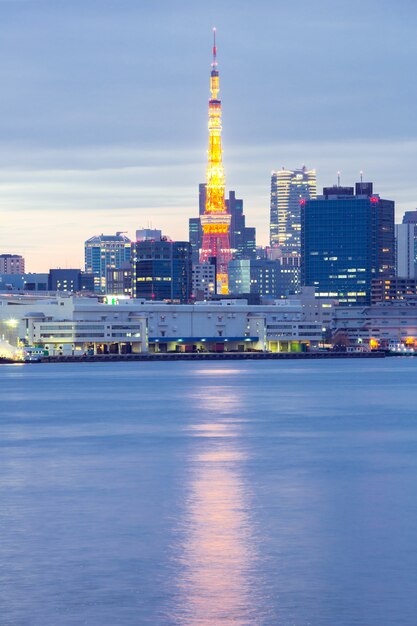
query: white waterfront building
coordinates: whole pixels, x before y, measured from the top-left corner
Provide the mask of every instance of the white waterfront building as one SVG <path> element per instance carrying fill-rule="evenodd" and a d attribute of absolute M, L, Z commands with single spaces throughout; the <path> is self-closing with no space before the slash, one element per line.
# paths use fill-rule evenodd
<path fill-rule="evenodd" d="M 156 351 L 177 350 L 184 346 L 184 350 L 235 351 L 257 350 L 266 351 L 299 351 L 317 346 L 322 336 L 321 323 L 306 321 L 300 302 L 281 301 L 268 305 L 248 305 L 246 301 L 237 299 L 203 302 L 198 302 L 193 305 L 166 305 L 158 303 L 147 304 L 148 324 L 148 338 L 150 349 Z"/>
<path fill-rule="evenodd" d="M 79 354 L 124 353 L 182 351 L 245 351 L 249 350 L 300 351 L 316 347 L 322 338 L 322 324 L 304 313 L 301 301 L 280 300 L 268 305 L 248 305 L 245 300 L 227 300 L 204 302 L 186 305 L 114 297 L 102 302 L 98 297 L 80 297 L 62 294 L 47 297 L 19 295 L 11 296 L 0 296 L 0 337 L 15 346 L 20 344 L 41 345 L 52 354 Z"/>
<path fill-rule="evenodd" d="M 147 317 L 134 304 L 132 300 L 122 300 L 124 307 L 99 302 L 98 298 L 79 297 L 60 293 L 54 296 L 30 296 L 26 295 L 0 296 L 0 337 L 7 341 L 12 345 L 42 345 L 51 354 L 71 354 L 119 352 L 138 352 L 147 351 Z"/>
<path fill-rule="evenodd" d="M 388 347 L 392 344 L 407 344 L 417 346 L 417 305 L 415 301 L 398 300 L 398 301 L 379 303 L 375 305 L 363 307 L 334 307 L 333 334 L 335 338 L 344 338 L 349 345 L 361 344 L 368 344 L 372 347 Z"/>

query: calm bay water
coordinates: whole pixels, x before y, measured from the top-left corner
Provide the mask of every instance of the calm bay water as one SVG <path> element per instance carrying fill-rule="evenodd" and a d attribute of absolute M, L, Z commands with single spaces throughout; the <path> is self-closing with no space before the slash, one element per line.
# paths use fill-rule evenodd
<path fill-rule="evenodd" d="M 417 618 L 417 359 L 400 358 L 370 361 L 63 364 L 0 367 L 0 624 L 4 626 L 356 626 L 416 626 Z"/>

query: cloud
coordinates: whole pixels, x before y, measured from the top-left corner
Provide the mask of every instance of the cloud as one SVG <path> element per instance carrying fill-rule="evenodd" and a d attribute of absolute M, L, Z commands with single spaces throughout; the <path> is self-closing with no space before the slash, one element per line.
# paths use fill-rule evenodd
<path fill-rule="evenodd" d="M 150 221 L 177 239 L 187 237 L 187 218 L 197 213 L 198 185 L 205 177 L 207 141 L 207 107 L 212 25 L 218 26 L 224 131 L 223 139 L 227 186 L 245 200 L 248 225 L 256 225 L 260 243 L 268 242 L 270 170 L 283 166 L 298 167 L 303 163 L 318 170 L 319 187 L 334 183 L 339 169 L 344 183 L 353 183 L 361 169 L 375 184 L 376 191 L 396 200 L 400 211 L 415 208 L 417 195 L 413 166 L 416 161 L 417 128 L 414 104 L 417 97 L 417 84 L 409 78 L 415 74 L 414 29 L 417 7 L 411 2 L 393 4 L 387 0 L 357 0 L 339 4 L 326 0 L 310 3 L 243 2 L 214 0 L 209 4 L 179 0 L 172 11 L 172 1 L 102 0 L 41 0 L 0 3 L 0 80 L 3 88 L 0 109 L 0 250 L 28 250 L 28 267 L 43 269 L 60 262 L 81 263 L 83 241 L 96 232 L 130 231 Z"/>

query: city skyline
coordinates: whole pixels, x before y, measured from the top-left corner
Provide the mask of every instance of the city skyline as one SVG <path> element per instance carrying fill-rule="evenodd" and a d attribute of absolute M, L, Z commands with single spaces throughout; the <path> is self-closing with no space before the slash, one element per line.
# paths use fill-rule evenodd
<path fill-rule="evenodd" d="M 0 2 L 3 31 L 0 67 L 5 94 L 0 125 L 0 210 L 3 226 L 0 233 L 0 252 L 23 254 L 29 271 L 44 271 L 49 267 L 82 267 L 83 241 L 92 236 L 126 230 L 131 237 L 136 229 L 151 223 L 175 239 L 187 239 L 188 221 L 198 207 L 198 184 L 204 180 L 206 155 L 206 69 L 209 62 L 212 26 L 217 26 L 222 63 L 222 86 L 225 127 L 223 137 L 226 190 L 234 189 L 244 201 L 248 220 L 257 230 L 259 244 L 268 243 L 269 215 L 269 185 L 271 170 L 306 165 L 317 170 L 318 189 L 336 182 L 336 170 L 342 171 L 342 184 L 358 180 L 361 169 L 365 180 L 373 180 L 383 196 L 396 200 L 398 223 L 404 211 L 416 208 L 417 186 L 413 181 L 417 139 L 413 108 L 415 86 L 408 80 L 413 68 L 412 18 L 405 22 L 403 11 L 417 12 L 411 1 L 394 8 L 386 2 L 352 2 L 349 11 L 328 2 L 288 8 L 261 1 L 256 10 L 245 4 L 232 2 L 225 8 L 215 1 L 203 9 L 180 1 L 175 14 L 160 9 L 167 1 L 155 7 L 138 7 L 132 2 L 74 2 L 70 8 L 47 1 L 29 2 Z"/>

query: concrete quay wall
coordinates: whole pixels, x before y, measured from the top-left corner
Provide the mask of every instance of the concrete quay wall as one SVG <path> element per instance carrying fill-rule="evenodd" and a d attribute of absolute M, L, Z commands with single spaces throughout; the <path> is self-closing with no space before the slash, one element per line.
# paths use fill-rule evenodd
<path fill-rule="evenodd" d="M 271 353 L 257 352 L 225 353 L 145 353 L 121 355 L 61 356 L 49 356 L 42 359 L 42 363 L 89 362 L 139 361 L 169 361 L 236 360 L 282 360 L 295 359 L 299 360 L 310 359 L 334 359 L 383 358 L 386 356 L 385 352 L 379 351 L 365 353 L 329 352 L 287 353 Z"/>

